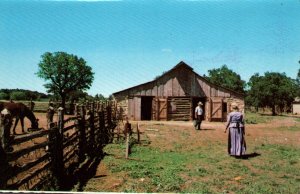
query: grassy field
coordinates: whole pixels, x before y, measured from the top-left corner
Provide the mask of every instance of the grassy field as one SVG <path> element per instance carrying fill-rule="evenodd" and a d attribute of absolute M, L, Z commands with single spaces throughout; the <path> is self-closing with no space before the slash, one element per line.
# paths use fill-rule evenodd
<path fill-rule="evenodd" d="M 246 129 L 247 159 L 238 159 L 230 157 L 226 154 L 227 144 L 227 134 L 223 134 L 224 124 L 220 123 L 203 123 L 205 130 L 195 131 L 189 122 L 166 122 L 162 123 L 146 122 L 140 124 L 144 131 L 142 143 L 133 145 L 130 159 L 124 159 L 124 144 L 110 144 L 104 149 L 107 154 L 99 166 L 95 176 L 85 186 L 84 191 L 129 192 L 148 192 L 205 193 L 300 193 L 300 187 L 300 120 L 296 118 L 282 117 L 270 117 L 258 118 L 262 116 L 252 114 L 250 118 L 259 124 L 248 124 Z"/>

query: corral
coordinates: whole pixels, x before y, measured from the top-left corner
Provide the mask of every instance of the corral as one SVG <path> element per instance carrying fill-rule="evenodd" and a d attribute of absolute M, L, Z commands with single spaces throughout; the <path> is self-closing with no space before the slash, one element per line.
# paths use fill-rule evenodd
<path fill-rule="evenodd" d="M 246 128 L 247 156 L 241 160 L 229 157 L 226 151 L 227 145 L 227 134 L 223 134 L 224 122 L 203 122 L 203 130 L 197 132 L 192 126 L 192 122 L 186 121 L 131 121 L 132 128 L 139 128 L 143 134 L 140 143 L 133 146 L 132 151 L 127 160 L 124 153 L 125 149 L 123 144 L 109 144 L 112 136 L 111 129 L 108 124 L 109 112 L 111 112 L 111 118 L 116 117 L 115 108 L 111 111 L 105 108 L 107 104 L 102 107 L 97 105 L 89 105 L 95 107 L 94 117 L 85 113 L 84 109 L 77 109 L 82 113 L 75 116 L 64 116 L 65 124 L 63 131 L 63 152 L 57 152 L 58 144 L 51 144 L 51 135 L 60 130 L 59 125 L 51 130 L 45 130 L 18 136 L 13 140 L 14 151 L 8 154 L 9 167 L 4 171 L 2 167 L 8 164 L 1 163 L 1 189 L 36 190 L 57 190 L 56 185 L 63 176 L 64 182 L 59 189 L 65 190 L 115 192 L 159 192 L 218 193 L 222 192 L 233 193 L 294 193 L 300 189 L 298 185 L 300 178 L 298 172 L 300 163 L 299 159 L 300 137 L 300 117 L 280 116 L 273 117 L 261 114 L 246 113 Z M 42 128 L 47 128 L 45 113 L 36 113 Z M 63 158 L 63 164 L 58 162 L 60 157 Z M 82 140 L 82 136 L 87 137 L 86 141 Z M 58 114 L 55 120 L 59 121 Z M 97 144 L 91 144 L 94 140 Z M 84 131 L 82 125 L 86 126 Z M 29 123 L 25 122 L 28 128 Z M 84 120 L 81 115 L 85 115 Z M 95 122 L 90 122 L 92 118 Z"/>
<path fill-rule="evenodd" d="M 35 190 L 39 189 L 44 190 L 62 189 L 67 190 L 77 181 L 82 181 L 82 177 L 86 177 L 89 171 L 100 159 L 103 155 L 102 148 L 113 139 L 113 129 L 117 126 L 116 113 L 116 107 L 110 102 L 106 103 L 91 103 L 77 107 L 77 112 L 75 116 L 64 116 L 63 110 L 59 110 L 54 123 L 48 128 L 45 113 L 40 113 L 36 114 L 40 121 L 40 127 L 44 128 L 43 130 L 15 136 L 11 136 L 8 142 L 1 134 L 1 163 L 0 174 L 1 174 L 0 185 L 0 189 Z M 1 123 L 0 121 L 1 132 L 6 127 L 10 128 L 11 123 L 6 116 L 1 115 Z M 14 151 L 7 151 L 2 148 L 11 147 Z M 25 122 L 27 128 L 30 122 Z M 20 127 L 17 132 L 20 134 Z"/>

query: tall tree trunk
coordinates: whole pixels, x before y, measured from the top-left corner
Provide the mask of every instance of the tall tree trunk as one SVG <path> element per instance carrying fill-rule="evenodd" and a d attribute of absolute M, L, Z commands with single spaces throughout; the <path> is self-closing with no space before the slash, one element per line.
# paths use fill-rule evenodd
<path fill-rule="evenodd" d="M 272 107 L 272 116 L 275 116 L 276 114 L 276 109 L 274 104 Z"/>
<path fill-rule="evenodd" d="M 64 93 L 62 93 L 60 94 L 62 102 L 61 101 L 61 106 L 64 110 L 65 108 L 66 98 L 66 94 Z"/>

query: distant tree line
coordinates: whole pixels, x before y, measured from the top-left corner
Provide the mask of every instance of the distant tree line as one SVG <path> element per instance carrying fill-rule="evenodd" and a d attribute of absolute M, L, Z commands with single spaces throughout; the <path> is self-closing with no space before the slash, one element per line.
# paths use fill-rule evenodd
<path fill-rule="evenodd" d="M 66 101 L 69 102 L 76 102 L 93 101 L 104 101 L 108 100 L 112 98 L 111 96 L 107 97 L 101 94 L 97 94 L 94 96 L 90 95 L 86 92 L 78 90 L 70 92 L 67 96 L 66 94 Z M 60 95 L 54 94 L 55 95 L 51 95 L 50 99 L 53 101 L 60 101 L 61 99 Z"/>
<path fill-rule="evenodd" d="M 56 101 L 60 101 L 60 95 L 46 94 L 40 92 L 22 89 L 0 89 L 0 100 L 4 100 L 25 101 L 31 101 L 29 100 L 38 101 L 50 101 L 48 100 Z M 105 97 L 101 94 L 97 94 L 94 96 L 92 96 L 85 92 L 81 91 L 72 91 L 66 98 L 66 100 L 71 102 L 78 101 L 95 100 L 100 101 L 104 101 L 112 98 L 110 97 L 112 96 L 106 97 Z"/>
<path fill-rule="evenodd" d="M 260 75 L 257 73 L 251 76 L 248 83 L 241 79 L 240 75 L 239 75 L 230 69 L 224 64 L 221 68 L 213 69 L 208 71 L 208 76 L 205 75 L 203 76 L 211 82 L 224 87 L 246 95 L 245 100 L 246 106 L 251 107 L 255 107 L 255 109 L 269 107 L 272 111 L 272 115 L 276 115 L 278 111 L 281 112 L 287 111 L 286 112 L 290 111 L 293 102 L 296 96 L 300 97 L 300 68 L 298 71 L 297 77 L 293 79 L 289 77 L 284 73 L 270 72 L 265 72 L 264 75 Z"/>
<path fill-rule="evenodd" d="M 34 101 L 39 100 L 46 99 L 50 97 L 50 95 L 35 91 L 33 91 L 22 89 L 0 89 L 0 100 L 36 100 Z"/>

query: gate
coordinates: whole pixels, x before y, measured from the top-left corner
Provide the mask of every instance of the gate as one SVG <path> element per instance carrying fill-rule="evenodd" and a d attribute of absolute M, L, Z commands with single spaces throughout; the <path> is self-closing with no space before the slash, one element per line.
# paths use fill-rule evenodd
<path fill-rule="evenodd" d="M 210 115 L 210 121 L 222 121 L 223 119 L 223 100 L 221 99 L 210 99 L 210 107 L 211 105 L 210 112 L 211 110 Z"/>
<path fill-rule="evenodd" d="M 168 103 L 168 99 L 166 98 L 153 98 L 152 108 L 153 112 L 153 116 L 152 114 L 153 120 L 157 120 L 166 121 L 168 119 L 167 117 Z"/>

